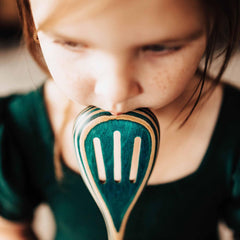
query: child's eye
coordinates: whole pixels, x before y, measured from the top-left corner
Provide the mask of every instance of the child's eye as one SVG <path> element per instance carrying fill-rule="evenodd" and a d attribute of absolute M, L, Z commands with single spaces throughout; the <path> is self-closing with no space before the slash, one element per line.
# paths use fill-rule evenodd
<path fill-rule="evenodd" d="M 83 50 L 81 49 L 85 48 L 87 47 L 83 44 L 77 42 L 69 41 L 56 40 L 53 42 L 61 45 L 64 47 L 73 51 L 76 50 L 74 51 Z"/>
<path fill-rule="evenodd" d="M 153 45 L 147 45 L 141 48 L 143 49 L 140 49 L 144 52 L 153 52 L 157 55 L 161 55 L 176 51 L 180 49 L 181 48 L 180 46 L 174 47 L 167 47 L 163 45 L 159 45 L 155 44 Z M 56 40 L 53 42 L 59 44 L 68 49 L 72 51 L 79 51 L 85 49 L 87 46 L 84 44 L 72 41 Z"/>
<path fill-rule="evenodd" d="M 175 51 L 179 50 L 181 48 L 180 46 L 174 47 L 168 47 L 161 45 L 149 45 L 142 47 L 142 51 L 146 52 L 150 51 L 151 52 L 155 52 L 157 54 L 165 54 Z"/>

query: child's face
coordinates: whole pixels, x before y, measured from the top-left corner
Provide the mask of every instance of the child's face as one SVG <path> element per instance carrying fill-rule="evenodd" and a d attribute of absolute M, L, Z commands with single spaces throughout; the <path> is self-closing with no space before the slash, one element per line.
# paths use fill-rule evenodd
<path fill-rule="evenodd" d="M 183 0 L 127 0 L 115 1 L 111 0 L 109 5 L 99 11 L 83 16 L 79 13 L 82 9 L 80 4 L 65 13 L 63 17 L 39 32 L 39 39 L 45 59 L 55 82 L 65 93 L 69 97 L 82 105 L 95 105 L 104 109 L 117 113 L 129 111 L 141 107 L 148 107 L 154 109 L 160 109 L 178 101 L 181 96 L 192 90 L 196 83 L 195 72 L 204 53 L 206 46 L 206 28 L 205 17 L 199 1 Z M 37 27 L 54 8 L 60 0 L 31 0 L 33 15 Z"/>

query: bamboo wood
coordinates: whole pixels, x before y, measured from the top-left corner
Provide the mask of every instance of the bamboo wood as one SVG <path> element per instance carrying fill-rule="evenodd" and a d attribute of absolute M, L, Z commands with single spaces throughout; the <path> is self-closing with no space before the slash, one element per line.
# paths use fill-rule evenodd
<path fill-rule="evenodd" d="M 91 106 L 80 113 L 75 122 L 73 134 L 75 150 L 80 169 L 80 173 L 87 187 L 103 215 L 106 224 L 109 240 L 123 240 L 128 218 L 136 202 L 146 185 L 152 171 L 159 147 L 160 132 L 157 119 L 151 111 L 147 109 L 140 109 L 124 114 L 113 117 L 110 113 L 95 107 Z"/>

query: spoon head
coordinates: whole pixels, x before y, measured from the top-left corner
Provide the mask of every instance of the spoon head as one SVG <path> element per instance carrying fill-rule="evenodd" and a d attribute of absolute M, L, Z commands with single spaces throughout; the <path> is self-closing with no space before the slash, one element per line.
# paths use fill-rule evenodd
<path fill-rule="evenodd" d="M 85 183 L 100 209 L 108 226 L 112 228 L 117 232 L 124 231 L 129 214 L 144 188 L 153 168 L 158 151 L 160 134 L 158 122 L 153 113 L 147 109 L 140 109 L 120 115 L 114 116 L 110 113 L 95 107 L 90 106 L 80 113 L 75 122 L 73 134 L 75 150 L 80 168 L 80 173 Z"/>

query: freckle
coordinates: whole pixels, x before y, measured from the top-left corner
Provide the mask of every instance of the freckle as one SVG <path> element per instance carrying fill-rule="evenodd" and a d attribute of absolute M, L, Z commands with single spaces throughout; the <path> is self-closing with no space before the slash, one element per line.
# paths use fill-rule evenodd
<path fill-rule="evenodd" d="M 158 73 L 154 75 L 150 82 L 151 85 L 159 89 L 164 92 L 165 90 L 166 92 L 167 88 L 166 82 L 168 81 L 166 77 L 166 76 L 167 75 L 162 72 L 158 72 Z"/>
<path fill-rule="evenodd" d="M 154 87 L 159 88 L 163 90 L 167 90 L 166 89 L 165 81 L 163 81 L 161 80 L 161 76 L 159 76 L 155 75 L 150 82 L 150 84 Z"/>

